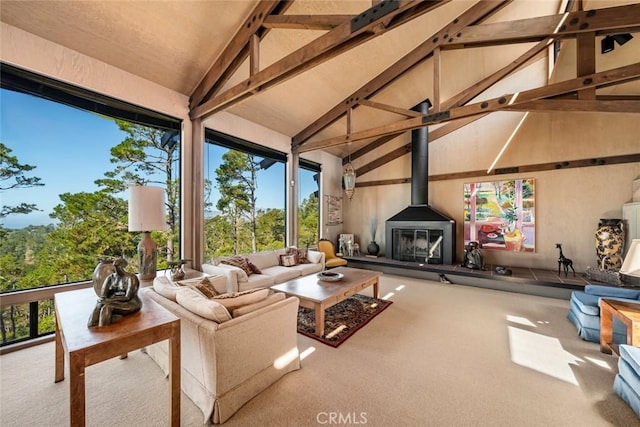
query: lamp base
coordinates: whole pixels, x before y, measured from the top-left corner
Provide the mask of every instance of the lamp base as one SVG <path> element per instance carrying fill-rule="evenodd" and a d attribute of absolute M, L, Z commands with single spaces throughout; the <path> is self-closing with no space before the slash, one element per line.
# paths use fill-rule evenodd
<path fill-rule="evenodd" d="M 140 269 L 139 274 L 139 279 L 142 281 L 148 281 L 152 280 L 156 277 L 157 269 L 157 244 L 150 238 L 150 232 L 144 232 L 143 237 L 137 248 L 138 252 Z"/>

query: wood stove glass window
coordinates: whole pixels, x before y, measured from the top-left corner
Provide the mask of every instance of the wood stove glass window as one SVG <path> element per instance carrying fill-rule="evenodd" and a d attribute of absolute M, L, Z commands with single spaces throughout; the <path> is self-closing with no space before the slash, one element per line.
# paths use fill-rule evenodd
<path fill-rule="evenodd" d="M 392 232 L 393 244 L 393 259 L 403 261 L 422 262 L 426 262 L 430 264 L 442 264 L 443 260 L 442 255 L 442 246 L 443 230 L 412 229 L 394 228 Z"/>

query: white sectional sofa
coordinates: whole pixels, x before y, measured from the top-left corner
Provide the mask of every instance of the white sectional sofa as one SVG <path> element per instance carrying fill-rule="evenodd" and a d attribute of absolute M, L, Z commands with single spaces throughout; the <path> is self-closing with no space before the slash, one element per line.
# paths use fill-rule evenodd
<path fill-rule="evenodd" d="M 202 264 L 202 272 L 211 275 L 223 275 L 227 277 L 227 292 L 239 292 L 251 289 L 267 287 L 310 274 L 316 274 L 324 269 L 325 257 L 323 252 L 312 250 L 307 250 L 308 263 L 302 263 L 291 266 L 280 265 L 280 255 L 287 255 L 286 249 L 277 249 L 242 255 L 259 269 L 260 273 L 248 274 L 241 268 L 221 263 L 219 258 L 213 263 Z"/>

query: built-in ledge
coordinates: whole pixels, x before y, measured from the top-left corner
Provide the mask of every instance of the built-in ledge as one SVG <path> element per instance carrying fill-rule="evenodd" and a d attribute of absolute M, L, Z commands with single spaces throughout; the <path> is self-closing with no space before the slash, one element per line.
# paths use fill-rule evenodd
<path fill-rule="evenodd" d="M 556 271 L 523 267 L 501 266 L 511 269 L 513 275 L 507 276 L 496 273 L 494 265 L 487 265 L 484 271 L 469 269 L 459 265 L 433 264 L 399 261 L 383 257 L 374 258 L 366 256 L 345 256 L 349 267 L 368 269 L 396 275 L 440 281 L 442 275 L 454 285 L 465 285 L 563 299 L 570 299 L 571 292 L 575 290 L 583 290 L 586 285 L 592 283 L 582 274 L 577 272 L 575 278 L 571 272 L 566 278 L 562 272 L 559 276 Z"/>

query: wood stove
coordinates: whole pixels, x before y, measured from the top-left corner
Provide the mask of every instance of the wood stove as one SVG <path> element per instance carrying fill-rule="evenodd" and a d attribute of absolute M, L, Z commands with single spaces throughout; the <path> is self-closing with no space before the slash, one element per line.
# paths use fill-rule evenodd
<path fill-rule="evenodd" d="M 421 262 L 432 264 L 453 264 L 456 258 L 455 254 L 456 228 L 454 220 L 432 208 L 427 204 L 428 198 L 428 127 L 412 130 L 412 153 L 411 198 L 412 204 L 386 221 L 385 228 L 385 257 L 395 260 Z M 431 104 L 428 99 L 415 107 L 414 110 L 426 114 Z"/>

